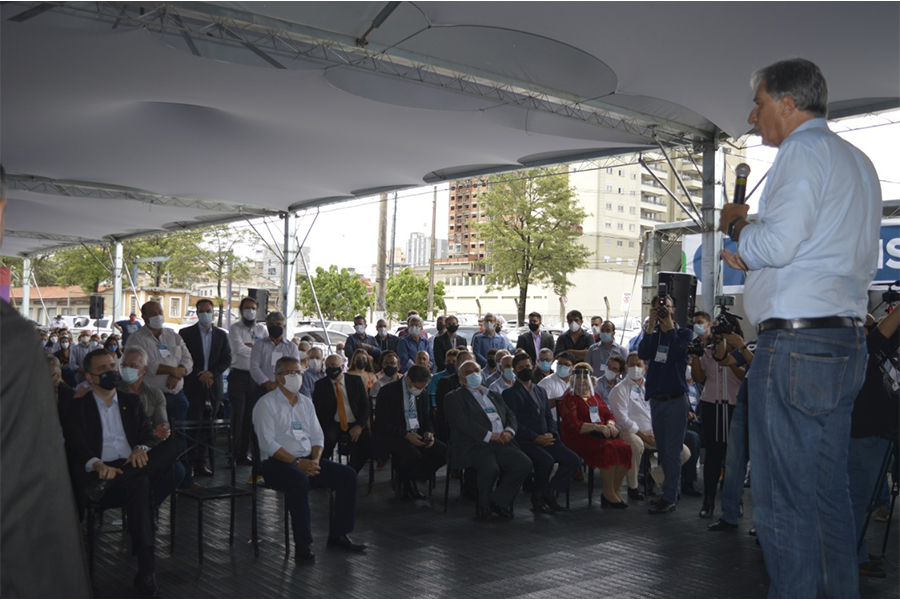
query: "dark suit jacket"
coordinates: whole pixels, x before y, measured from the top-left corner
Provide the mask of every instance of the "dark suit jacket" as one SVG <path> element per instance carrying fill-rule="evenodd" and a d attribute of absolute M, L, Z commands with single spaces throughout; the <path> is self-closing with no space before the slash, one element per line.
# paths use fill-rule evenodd
<path fill-rule="evenodd" d="M 348 361 L 352 359 L 353 355 L 362 343 L 373 346 L 373 349 L 365 351 L 371 356 L 373 362 L 377 363 L 380 360 L 381 352 L 379 345 L 375 337 L 366 334 L 362 340 L 358 335 L 354 333 L 346 338 L 344 349 L 345 355 Z"/>
<path fill-rule="evenodd" d="M 403 382 L 403 378 L 380 387 L 376 402 L 376 408 L 374 424 L 374 430 L 377 435 L 386 437 L 401 438 L 407 434 Z M 417 415 L 419 423 L 418 433 L 434 432 L 430 414 L 429 400 L 427 392 L 423 391 L 415 400 Z"/>
<path fill-rule="evenodd" d="M 328 376 L 316 381 L 313 391 L 312 398 L 318 419 L 323 429 L 328 425 L 335 422 L 334 417 L 337 411 L 336 397 L 334 387 L 334 383 Z M 363 383 L 361 377 L 344 373 L 344 376 L 349 405 L 356 419 L 356 423 L 365 428 L 369 426 L 370 402 Z"/>
<path fill-rule="evenodd" d="M 205 397 L 207 388 L 199 381 L 198 374 L 204 370 L 204 358 L 199 322 L 178 331 L 193 359 L 193 370 L 184 379 L 184 392 L 189 399 L 197 397 Z M 213 325 L 208 369 L 213 373 L 215 382 L 209 390 L 212 401 L 216 403 L 221 402 L 224 392 L 223 378 L 222 374 L 231 366 L 231 352 L 227 334 Z"/>
<path fill-rule="evenodd" d="M 525 350 L 531 358 L 533 364 L 536 368 L 538 358 L 535 353 L 534 345 L 531 332 L 529 331 L 519 336 L 516 345 L 517 350 L 520 348 Z M 554 342 L 552 334 L 547 331 L 541 331 L 540 340 L 540 349 L 548 348 L 552 351 L 554 348 Z"/>
<path fill-rule="evenodd" d="M 559 440 L 557 423 L 550 410 L 548 397 L 545 390 L 532 383 L 532 388 L 540 399 L 539 407 L 535 402 L 530 392 L 517 380 L 512 387 L 503 391 L 502 398 L 507 405 L 516 415 L 517 422 L 516 439 L 520 444 L 534 444 L 537 437 L 548 432 L 553 434 L 555 439 Z"/>
<path fill-rule="evenodd" d="M 450 432 L 450 452 L 451 468 L 467 468 L 478 462 L 486 452 L 490 452 L 489 443 L 485 443 L 484 439 L 491 430 L 491 421 L 470 391 L 465 387 L 461 387 L 445 397 L 445 406 Z M 516 417 L 499 395 L 492 391 L 488 391 L 488 396 L 495 407 L 504 427 L 518 430 Z"/>
<path fill-rule="evenodd" d="M 451 341 L 449 333 L 445 332 L 435 337 L 433 348 L 435 364 L 438 371 L 443 371 L 445 367 L 445 359 L 447 351 L 453 347 L 458 348 L 467 349 L 467 341 L 463 336 L 457 335 L 455 339 L 455 345 Z"/>

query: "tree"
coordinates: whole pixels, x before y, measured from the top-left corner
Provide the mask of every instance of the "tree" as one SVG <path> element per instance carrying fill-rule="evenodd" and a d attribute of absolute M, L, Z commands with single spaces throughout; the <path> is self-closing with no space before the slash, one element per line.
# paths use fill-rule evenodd
<path fill-rule="evenodd" d="M 345 268 L 338 269 L 336 265 L 331 265 L 327 271 L 320 267 L 316 267 L 316 272 L 312 279 L 322 312 L 324 318 L 329 320 L 350 321 L 358 314 L 362 314 L 372 305 L 372 300 L 367 291 L 366 287 L 357 274 L 351 272 Z M 299 310 L 308 315 L 318 315 L 312 291 L 305 276 L 298 274 L 297 279 L 300 289 L 296 306 Z"/>
<path fill-rule="evenodd" d="M 490 269 L 486 279 L 488 290 L 515 287 L 519 288 L 518 320 L 520 324 L 525 322 L 527 293 L 530 284 L 540 282 L 550 284 L 557 295 L 564 295 L 571 284 L 568 275 L 587 264 L 588 249 L 579 243 L 582 223 L 587 215 L 576 199 L 575 192 L 569 185 L 567 176 L 556 173 L 554 169 L 543 168 L 491 177 L 491 189 L 479 197 L 480 208 L 487 221 L 475 224 L 476 231 L 485 244 L 485 257 L 481 262 Z"/>
<path fill-rule="evenodd" d="M 204 258 L 204 251 L 200 246 L 204 236 L 203 230 L 198 229 L 164 233 L 134 239 L 126 243 L 124 248 L 125 260 L 129 269 L 133 268 L 133 260 L 137 257 L 145 258 L 158 257 L 167 257 L 166 262 L 140 263 L 137 268 L 153 277 L 155 287 L 190 287 L 191 283 L 207 270 Z"/>
<path fill-rule="evenodd" d="M 253 232 L 243 229 L 239 229 L 226 225 L 217 225 L 203 230 L 204 249 L 200 258 L 205 262 L 207 268 L 204 274 L 217 282 L 217 294 L 215 300 L 219 306 L 218 326 L 222 327 L 225 299 L 223 295 L 222 284 L 225 279 L 243 280 L 249 277 L 250 271 L 248 261 L 235 254 L 235 246 L 241 244 L 251 244 L 258 240 L 258 236 Z"/>
<path fill-rule="evenodd" d="M 78 285 L 87 294 L 97 293 L 102 282 L 112 281 L 112 262 L 109 258 L 109 246 L 82 247 L 72 248 L 62 250 L 54 254 L 57 267 L 55 271 L 56 284 L 60 286 Z"/>
<path fill-rule="evenodd" d="M 31 269 L 38 286 L 43 287 L 56 285 L 57 277 L 56 273 L 58 266 L 55 255 L 46 254 L 44 255 L 38 255 L 31 258 Z M 10 279 L 12 287 L 18 287 L 22 286 L 23 271 L 23 263 L 24 259 L 20 257 L 4 256 L 0 256 L 0 267 L 10 267 Z"/>
<path fill-rule="evenodd" d="M 428 280 L 425 276 L 417 275 L 409 268 L 405 268 L 397 274 L 387 279 L 386 286 L 385 300 L 387 313 L 398 320 L 404 319 L 410 310 L 415 310 L 426 319 L 428 304 Z M 435 282 L 434 291 L 434 307 L 442 310 L 446 309 L 444 298 L 445 294 L 443 281 Z"/>

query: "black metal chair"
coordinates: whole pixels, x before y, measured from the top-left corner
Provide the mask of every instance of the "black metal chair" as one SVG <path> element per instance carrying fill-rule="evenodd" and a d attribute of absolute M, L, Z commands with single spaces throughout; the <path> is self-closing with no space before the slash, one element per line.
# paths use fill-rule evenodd
<path fill-rule="evenodd" d="M 251 479 L 252 508 L 251 513 L 251 531 L 252 543 L 255 557 L 259 557 L 258 520 L 258 500 L 257 496 L 259 486 L 258 479 L 260 476 L 259 472 L 261 464 L 258 438 L 251 425 L 251 452 L 252 456 Z M 285 553 L 286 557 L 290 552 L 290 516 L 286 499 L 285 498 L 283 515 L 284 529 Z M 264 486 L 280 494 L 285 493 L 268 486 Z"/>

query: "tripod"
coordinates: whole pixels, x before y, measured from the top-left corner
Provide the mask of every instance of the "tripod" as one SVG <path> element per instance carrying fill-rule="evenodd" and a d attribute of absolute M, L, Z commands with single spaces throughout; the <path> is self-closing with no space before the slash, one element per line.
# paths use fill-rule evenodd
<path fill-rule="evenodd" d="M 882 464 L 867 510 L 866 518 L 858 539 L 857 553 L 861 547 L 874 510 L 885 477 L 893 461 L 891 495 L 891 504 L 881 552 L 884 556 L 888 542 L 892 518 L 900 490 L 900 483 L 898 475 L 898 466 L 900 466 L 900 446 L 896 437 L 890 439 Z"/>

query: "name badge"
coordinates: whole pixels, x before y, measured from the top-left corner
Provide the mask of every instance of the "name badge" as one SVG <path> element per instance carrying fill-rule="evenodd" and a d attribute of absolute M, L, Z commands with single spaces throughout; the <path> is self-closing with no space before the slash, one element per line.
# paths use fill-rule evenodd
<path fill-rule="evenodd" d="M 485 411 L 488 415 L 495 414 L 496 414 L 496 410 L 494 406 L 490 406 L 486 408 Z"/>
<path fill-rule="evenodd" d="M 291 431 L 293 435 L 296 440 L 300 440 L 302 441 L 305 435 L 303 431 L 302 425 L 302 421 L 291 421 Z"/>
<path fill-rule="evenodd" d="M 408 429 L 410 431 L 419 429 L 420 425 L 419 424 L 417 413 L 416 411 L 408 411 L 407 414 Z"/>
<path fill-rule="evenodd" d="M 590 414 L 590 418 L 592 423 L 601 423 L 601 419 L 599 414 L 599 410 L 597 406 L 589 406 Z"/>
<path fill-rule="evenodd" d="M 273 352 L 272 355 L 271 362 L 272 366 L 275 366 L 276 362 L 283 357 L 282 352 Z"/>
<path fill-rule="evenodd" d="M 167 345 L 161 343 L 159 344 L 158 345 L 158 349 L 162 358 L 169 358 L 172 356 L 170 352 L 167 347 Z"/>
<path fill-rule="evenodd" d="M 668 346 L 663 345 L 659 345 L 654 361 L 656 362 L 665 363 L 667 360 Z"/>

